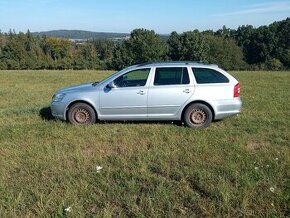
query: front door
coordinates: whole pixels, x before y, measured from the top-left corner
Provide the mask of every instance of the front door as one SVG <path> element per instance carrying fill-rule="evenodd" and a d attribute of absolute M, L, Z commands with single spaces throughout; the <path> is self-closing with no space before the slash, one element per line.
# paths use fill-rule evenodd
<path fill-rule="evenodd" d="M 147 117 L 147 98 L 148 90 L 147 81 L 151 68 L 145 68 L 131 71 L 124 74 L 119 77 L 113 81 L 115 88 L 104 88 L 100 95 L 100 111 L 102 119 L 107 120 L 146 119 Z"/>

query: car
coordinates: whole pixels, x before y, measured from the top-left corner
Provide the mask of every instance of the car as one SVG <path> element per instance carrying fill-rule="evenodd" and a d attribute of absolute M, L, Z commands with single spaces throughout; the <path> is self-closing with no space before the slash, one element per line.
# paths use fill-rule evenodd
<path fill-rule="evenodd" d="M 128 67 L 112 75 L 100 82 L 96 82 L 73 86 L 61 89 L 54 94 L 52 99 L 51 106 L 52 114 L 55 118 L 68 121 L 73 124 L 92 124 L 99 120 L 107 121 L 154 120 L 182 121 L 187 126 L 193 128 L 204 128 L 209 126 L 212 121 L 239 114 L 241 110 L 242 103 L 240 97 L 240 84 L 235 78 L 225 71 L 215 65 L 198 62 L 160 62 L 158 63 L 150 63 L 140 64 Z"/>

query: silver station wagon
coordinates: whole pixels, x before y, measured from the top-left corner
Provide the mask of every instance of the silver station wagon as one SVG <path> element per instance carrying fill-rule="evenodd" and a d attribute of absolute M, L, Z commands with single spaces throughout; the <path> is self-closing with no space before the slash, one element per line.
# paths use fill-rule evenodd
<path fill-rule="evenodd" d="M 90 83 L 61 89 L 53 96 L 51 104 L 52 115 L 56 118 L 63 120 L 67 120 L 73 124 L 90 124 L 94 123 L 98 120 L 178 120 L 184 122 L 188 127 L 195 128 L 203 128 L 208 126 L 214 120 L 218 120 L 240 113 L 242 104 L 240 98 L 240 84 L 235 78 L 215 65 L 210 65 L 197 62 L 164 62 L 162 63 L 150 63 L 131 66 L 114 74 L 100 82 Z"/>

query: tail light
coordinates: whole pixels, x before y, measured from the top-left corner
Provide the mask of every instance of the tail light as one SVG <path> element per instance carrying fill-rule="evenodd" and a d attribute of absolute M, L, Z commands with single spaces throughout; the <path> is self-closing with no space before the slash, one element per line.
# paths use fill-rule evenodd
<path fill-rule="evenodd" d="M 240 95 L 240 84 L 239 83 L 235 85 L 234 90 L 234 97 L 239 97 Z"/>

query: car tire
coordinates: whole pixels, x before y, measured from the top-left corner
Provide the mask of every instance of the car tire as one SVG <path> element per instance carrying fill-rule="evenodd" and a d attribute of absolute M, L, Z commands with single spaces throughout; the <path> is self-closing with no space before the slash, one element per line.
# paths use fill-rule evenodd
<path fill-rule="evenodd" d="M 185 110 L 183 120 L 186 126 L 197 129 L 200 128 L 205 128 L 209 126 L 212 121 L 213 114 L 209 107 L 203 104 L 199 103 L 195 103 L 191 105 Z"/>
<path fill-rule="evenodd" d="M 68 120 L 71 124 L 86 125 L 96 123 L 96 119 L 97 119 L 96 113 L 93 108 L 89 105 L 85 103 L 75 103 L 69 108 L 68 113 Z"/>

